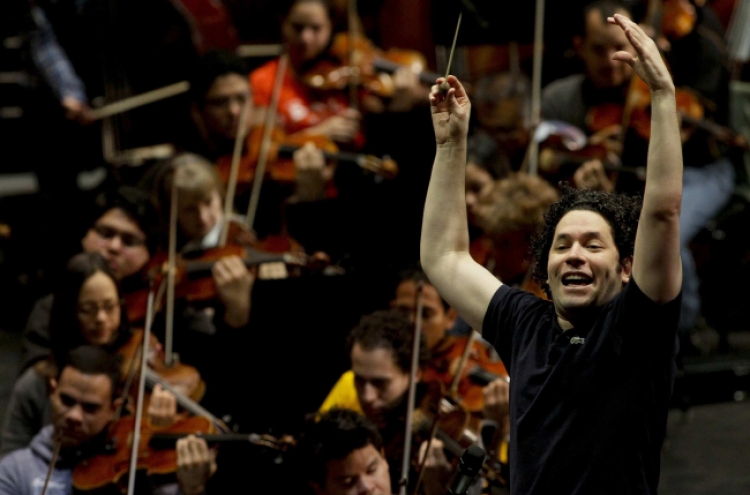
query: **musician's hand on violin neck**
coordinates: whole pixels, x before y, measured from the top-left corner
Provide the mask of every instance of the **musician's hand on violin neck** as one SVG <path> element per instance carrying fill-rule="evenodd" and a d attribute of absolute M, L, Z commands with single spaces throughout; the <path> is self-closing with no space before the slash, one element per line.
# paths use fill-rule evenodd
<path fill-rule="evenodd" d="M 325 185 L 333 176 L 333 167 L 327 167 L 323 153 L 312 142 L 308 142 L 301 148 L 295 151 L 293 157 L 294 164 L 297 172 L 295 176 L 295 193 L 292 200 L 296 202 L 313 201 L 322 199 L 324 191 Z"/>
<path fill-rule="evenodd" d="M 248 323 L 250 311 L 250 295 L 255 278 L 255 274 L 249 270 L 238 256 L 229 256 L 218 260 L 212 269 L 213 278 L 216 285 L 218 296 L 225 309 L 224 320 L 231 328 L 240 328 Z"/>
<path fill-rule="evenodd" d="M 613 55 L 613 59 L 629 64 L 648 85 L 652 93 L 663 91 L 670 91 L 674 94 L 674 84 L 668 70 L 654 41 L 644 32 L 642 28 L 629 19 L 619 14 L 615 14 L 614 17 L 607 18 L 609 23 L 619 25 L 623 30 L 632 46 L 637 51 L 637 57 L 626 51 L 618 51 Z"/>
<path fill-rule="evenodd" d="M 445 79 L 439 78 L 436 85 L 432 87 L 429 98 L 437 145 L 449 143 L 465 142 L 467 136 L 471 106 L 469 99 L 463 86 L 455 76 L 448 76 L 447 81 L 451 88 L 446 92 L 441 92 L 439 86 Z"/>
<path fill-rule="evenodd" d="M 446 487 L 450 481 L 453 469 L 444 452 L 444 446 L 442 441 L 438 439 L 433 439 L 428 450 L 428 442 L 424 442 L 420 445 L 419 456 L 420 463 L 424 461 L 424 472 L 423 477 L 424 493 L 427 495 L 444 495 Z"/>
<path fill-rule="evenodd" d="M 501 426 L 509 413 L 509 382 L 504 378 L 498 378 L 487 385 L 482 390 L 484 398 L 483 415 L 484 419 L 495 421 Z"/>
<path fill-rule="evenodd" d="M 326 119 L 321 123 L 307 129 L 304 134 L 311 135 L 322 135 L 334 141 L 342 143 L 347 143 L 353 141 L 359 131 L 360 127 L 361 114 L 356 109 L 347 108 L 338 114 Z"/>
<path fill-rule="evenodd" d="M 202 495 L 205 491 L 205 486 L 209 478 L 216 472 L 217 468 L 215 458 L 215 453 L 209 449 L 207 444 L 204 439 L 190 435 L 186 437 L 179 439 L 176 446 L 177 456 L 177 468 L 176 475 L 180 490 L 183 495 Z"/>
<path fill-rule="evenodd" d="M 148 412 L 149 423 L 156 428 L 163 428 L 168 427 L 175 423 L 177 414 L 177 402 L 175 397 L 170 391 L 163 389 L 161 385 L 157 384 L 154 388 L 149 401 Z"/>

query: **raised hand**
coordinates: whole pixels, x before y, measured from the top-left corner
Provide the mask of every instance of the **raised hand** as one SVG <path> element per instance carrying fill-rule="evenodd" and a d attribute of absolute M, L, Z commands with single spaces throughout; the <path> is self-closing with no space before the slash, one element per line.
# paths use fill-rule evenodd
<path fill-rule="evenodd" d="M 447 79 L 450 89 L 446 92 L 441 92 L 439 86 L 445 79 L 440 77 L 431 90 L 429 98 L 433 123 L 436 139 L 438 145 L 450 142 L 458 142 L 467 138 L 471 104 L 464 88 L 455 76 L 450 75 Z"/>
<path fill-rule="evenodd" d="M 616 14 L 607 19 L 609 23 L 620 26 L 636 52 L 637 56 L 625 51 L 618 51 L 613 55 L 613 59 L 629 64 L 635 70 L 639 77 L 647 83 L 652 92 L 656 92 L 664 90 L 674 91 L 674 83 L 655 43 L 643 30 L 640 26 L 620 14 Z"/>

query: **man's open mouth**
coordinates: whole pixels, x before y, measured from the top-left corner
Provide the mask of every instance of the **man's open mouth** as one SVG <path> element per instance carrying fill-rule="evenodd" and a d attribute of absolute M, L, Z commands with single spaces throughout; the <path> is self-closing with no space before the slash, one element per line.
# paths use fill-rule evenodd
<path fill-rule="evenodd" d="M 567 287 L 572 286 L 585 286 L 589 285 L 593 282 L 592 278 L 586 275 L 582 274 L 569 274 L 562 277 L 562 281 L 563 285 Z"/>

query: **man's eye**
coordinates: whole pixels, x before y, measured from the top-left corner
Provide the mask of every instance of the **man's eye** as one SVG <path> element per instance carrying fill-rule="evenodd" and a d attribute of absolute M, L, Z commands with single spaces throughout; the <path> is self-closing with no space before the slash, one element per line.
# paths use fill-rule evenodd
<path fill-rule="evenodd" d="M 76 404 L 74 403 L 76 402 L 72 397 L 65 395 L 60 395 L 60 399 L 63 404 L 67 407 L 71 407 Z"/>

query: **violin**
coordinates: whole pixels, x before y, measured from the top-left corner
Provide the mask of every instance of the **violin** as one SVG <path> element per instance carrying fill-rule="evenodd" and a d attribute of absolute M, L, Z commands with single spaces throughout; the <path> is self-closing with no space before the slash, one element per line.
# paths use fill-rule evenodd
<path fill-rule="evenodd" d="M 461 405 L 454 404 L 445 399 L 446 394 L 444 385 L 436 382 L 426 383 L 427 387 L 412 417 L 413 445 L 417 447 L 432 437 L 436 438 L 442 442 L 445 450 L 458 460 L 467 447 L 479 441 L 481 424 L 477 416 L 473 414 Z M 502 486 L 506 486 L 506 476 L 503 468 L 495 463 L 486 461 L 483 465 L 481 472 L 488 482 Z M 392 459 L 401 459 L 403 455 L 402 445 L 403 439 L 397 436 L 385 446 L 386 456 L 390 463 Z M 411 469 L 418 473 L 420 465 L 417 458 L 418 448 L 413 451 L 411 462 Z M 415 478 L 409 475 L 410 485 Z"/>
<path fill-rule="evenodd" d="M 288 136 L 280 129 L 274 128 L 271 135 L 271 144 L 266 171 L 267 176 L 276 182 L 289 183 L 294 182 L 296 175 L 296 168 L 292 159 L 293 153 L 309 142 L 313 143 L 316 147 L 322 151 L 325 158 L 343 164 L 354 164 L 365 170 L 388 179 L 394 178 L 398 173 L 398 167 L 395 161 L 387 157 L 378 158 L 377 156 L 348 152 L 341 152 L 333 141 L 323 136 L 306 136 L 300 135 Z M 247 153 L 240 160 L 237 183 L 246 186 L 253 182 L 262 142 L 264 127 L 256 127 L 248 135 L 246 142 Z M 231 157 L 221 157 L 216 164 L 218 173 L 223 183 L 228 184 L 231 168 Z"/>
<path fill-rule="evenodd" d="M 205 393 L 206 385 L 196 368 L 180 363 L 168 367 L 165 362 L 163 348 L 154 335 L 151 333 L 147 359 L 150 370 L 159 376 L 161 380 L 180 393 L 195 401 L 200 401 Z M 131 377 L 134 373 L 134 367 L 139 360 L 143 338 L 143 330 L 136 330 L 128 341 L 115 353 L 122 357 L 121 374 L 124 382 L 138 383 Z M 129 397 L 135 395 L 135 390 L 126 391 Z"/>
<path fill-rule="evenodd" d="M 391 75 L 401 68 L 406 67 L 418 75 L 420 82 L 430 87 L 441 75 L 426 71 L 427 63 L 423 55 L 416 51 L 392 48 L 384 51 L 374 46 L 371 41 L 362 36 L 352 36 L 342 32 L 334 36 L 329 50 L 332 60 L 323 60 L 302 76 L 302 80 L 307 86 L 320 91 L 344 91 L 353 79 L 368 93 L 383 98 L 392 98 L 396 88 Z"/>
<path fill-rule="evenodd" d="M 163 475 L 177 472 L 177 454 L 174 447 L 177 439 L 192 434 L 203 438 L 209 443 L 232 442 L 243 442 L 283 452 L 293 445 L 294 441 L 289 436 L 278 439 L 269 435 L 247 434 L 217 434 L 210 420 L 204 417 L 197 416 L 180 420 L 168 427 L 155 429 L 143 421 L 140 428 L 141 439 L 138 450 L 136 469 L 145 471 L 147 475 Z M 124 480 L 122 476 L 129 472 L 133 433 L 135 426 L 135 418 L 130 416 L 114 422 L 109 428 L 108 447 L 105 452 L 85 459 L 76 465 L 72 474 L 73 485 L 77 490 L 87 491 L 103 487 L 110 484 L 120 485 Z"/>
<path fill-rule="evenodd" d="M 281 263 L 301 267 L 311 267 L 320 266 L 327 263 L 326 257 L 320 253 L 309 257 L 302 252 L 295 252 L 290 249 L 297 249 L 290 238 L 279 236 L 270 236 L 257 244 L 257 248 L 246 247 L 238 244 L 230 244 L 221 248 L 213 248 L 181 255 L 177 261 L 175 277 L 175 298 L 192 303 L 198 303 L 212 301 L 218 299 L 218 293 L 212 274 L 212 269 L 216 262 L 228 256 L 239 256 L 248 268 L 267 263 Z M 133 322 L 141 322 L 145 317 L 149 289 L 142 289 L 126 294 L 124 298 L 129 320 Z M 165 279 L 168 270 L 166 253 L 153 257 L 147 270 L 155 286 L 159 287 Z"/>
<path fill-rule="evenodd" d="M 448 336 L 439 344 L 437 349 L 433 349 L 433 355 L 423 375 L 424 382 L 438 382 L 449 388 L 454 382 L 456 373 L 471 339 L 471 346 L 456 386 L 455 398 L 467 412 L 480 413 L 484 406 L 484 397 L 482 388 L 487 384 L 481 385 L 471 379 L 471 374 L 476 374 L 478 369 L 497 377 L 507 378 L 508 374 L 504 364 L 493 353 L 490 347 L 482 342 L 466 337 L 456 337 Z"/>
<path fill-rule="evenodd" d="M 568 123 L 557 121 L 545 121 L 540 126 L 542 133 L 538 134 L 543 140 L 539 157 L 539 173 L 552 182 L 571 181 L 578 167 L 585 162 L 592 160 L 600 160 L 605 170 L 609 172 L 632 173 L 641 181 L 645 181 L 645 167 L 628 167 L 620 165 L 619 157 L 602 144 L 591 144 L 583 131 Z M 617 111 L 613 108 L 612 112 L 621 111 L 621 106 Z"/>

